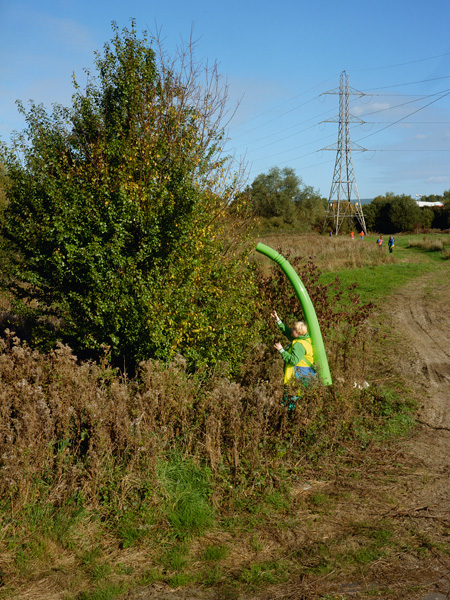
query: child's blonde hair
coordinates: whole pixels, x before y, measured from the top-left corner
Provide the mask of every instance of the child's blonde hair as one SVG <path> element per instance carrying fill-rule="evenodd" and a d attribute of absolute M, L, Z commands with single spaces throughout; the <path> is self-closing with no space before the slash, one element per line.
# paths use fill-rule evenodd
<path fill-rule="evenodd" d="M 294 329 L 301 335 L 305 335 L 308 333 L 308 329 L 306 323 L 303 321 L 298 321 L 293 324 L 293 329 Z"/>

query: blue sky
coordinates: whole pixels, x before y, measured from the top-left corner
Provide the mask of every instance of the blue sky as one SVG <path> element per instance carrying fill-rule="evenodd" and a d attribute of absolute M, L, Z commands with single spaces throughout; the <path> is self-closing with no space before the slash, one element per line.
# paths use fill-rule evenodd
<path fill-rule="evenodd" d="M 273 167 L 292 167 L 302 180 L 328 198 L 337 152 L 320 150 L 337 142 L 338 123 L 326 121 L 339 115 L 339 96 L 323 93 L 338 88 L 341 71 L 346 70 L 351 87 L 367 95 L 350 97 L 350 113 L 367 123 L 351 125 L 351 141 L 368 150 L 352 152 L 360 198 L 370 198 L 388 192 L 416 195 L 439 194 L 450 188 L 450 41 L 449 32 L 450 2 L 443 0 L 413 3 L 400 0 L 371 2 L 351 0 L 282 1 L 277 2 L 246 0 L 221 2 L 197 0 L 128 0 L 76 0 L 0 0 L 0 139 L 9 142 L 13 130 L 22 130 L 25 124 L 16 107 L 15 100 L 33 100 L 50 108 L 52 103 L 71 105 L 73 71 L 82 84 L 84 67 L 91 67 L 94 55 L 112 36 L 111 21 L 116 21 L 120 28 L 130 25 L 130 19 L 135 18 L 138 30 L 161 28 L 166 50 L 171 54 L 181 39 L 189 38 L 192 27 L 198 41 L 196 55 L 211 62 L 217 60 L 224 81 L 228 84 L 231 110 L 240 103 L 228 130 L 228 152 L 245 160 L 248 182 Z"/>

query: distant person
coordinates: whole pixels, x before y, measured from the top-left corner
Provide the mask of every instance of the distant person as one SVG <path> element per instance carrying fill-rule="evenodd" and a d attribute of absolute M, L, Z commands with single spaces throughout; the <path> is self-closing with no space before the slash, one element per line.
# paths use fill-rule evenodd
<path fill-rule="evenodd" d="M 380 249 L 382 248 L 383 242 L 383 237 L 381 234 L 377 240 L 377 244 Z"/>
<path fill-rule="evenodd" d="M 354 232 L 352 231 L 350 235 L 350 236 L 353 241 L 354 237 Z"/>
<path fill-rule="evenodd" d="M 329 237 L 332 237 L 333 233 L 331 230 L 329 233 Z"/>
<path fill-rule="evenodd" d="M 360 239 L 363 240 L 365 235 L 363 230 L 362 229 L 360 233 L 359 236 L 360 234 Z"/>
<path fill-rule="evenodd" d="M 393 236 L 390 236 L 388 242 L 388 246 L 390 254 L 391 253 L 393 252 L 393 248 L 395 244 L 395 241 Z"/>
<path fill-rule="evenodd" d="M 315 381 L 317 375 L 316 371 L 312 368 L 313 360 L 313 349 L 307 326 L 303 321 L 298 321 L 294 323 L 292 329 L 286 326 L 279 318 L 275 310 L 271 312 L 271 316 L 276 322 L 282 333 L 286 336 L 290 343 L 284 349 L 281 343 L 277 342 L 274 347 L 282 356 L 284 363 L 284 384 L 283 405 L 287 406 L 288 410 L 293 410 L 296 406 L 296 402 L 301 396 L 301 390 L 295 391 L 293 395 L 287 385 L 292 382 L 293 378 L 297 379 L 302 386 L 306 387 Z"/>

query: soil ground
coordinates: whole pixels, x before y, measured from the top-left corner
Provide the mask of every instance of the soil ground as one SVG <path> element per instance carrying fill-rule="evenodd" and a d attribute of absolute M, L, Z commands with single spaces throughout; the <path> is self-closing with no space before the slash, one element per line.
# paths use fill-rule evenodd
<path fill-rule="evenodd" d="M 368 599 L 375 598 L 402 600 L 443 600 L 450 597 L 450 413 L 450 310 L 450 279 L 448 271 L 441 270 L 415 280 L 392 295 L 384 319 L 390 321 L 392 334 L 402 341 L 402 351 L 391 360 L 392 376 L 400 375 L 410 383 L 412 392 L 419 401 L 419 426 L 410 437 L 393 447 L 382 449 L 371 465 L 364 464 L 364 472 L 353 478 L 342 468 L 329 482 L 313 481 L 297 490 L 299 496 L 320 489 L 335 495 L 336 501 L 329 518 L 318 523 L 314 544 L 336 544 L 356 521 L 373 524 L 389 521 L 394 526 L 395 548 L 356 572 L 337 568 L 322 575 L 271 586 L 257 592 L 239 595 L 224 588 L 217 590 L 185 589 L 173 590 L 161 583 L 127 593 L 126 600 L 223 600 L 227 599 L 252 600 Z M 292 532 L 292 548 L 306 534 L 298 528 Z M 284 533 L 283 546 L 289 547 L 288 533 Z"/>

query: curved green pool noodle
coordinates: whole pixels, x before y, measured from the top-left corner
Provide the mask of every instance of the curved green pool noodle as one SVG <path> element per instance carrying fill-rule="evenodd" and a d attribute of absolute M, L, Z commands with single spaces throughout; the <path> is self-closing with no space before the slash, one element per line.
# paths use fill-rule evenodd
<path fill-rule="evenodd" d="M 324 385 L 331 385 L 332 381 L 325 350 L 322 336 L 315 310 L 307 291 L 299 277 L 288 261 L 280 254 L 271 248 L 259 242 L 255 250 L 267 256 L 279 265 L 287 277 L 293 287 L 302 308 L 307 324 L 313 347 L 314 359 L 318 366 L 319 373 L 321 380 Z"/>

